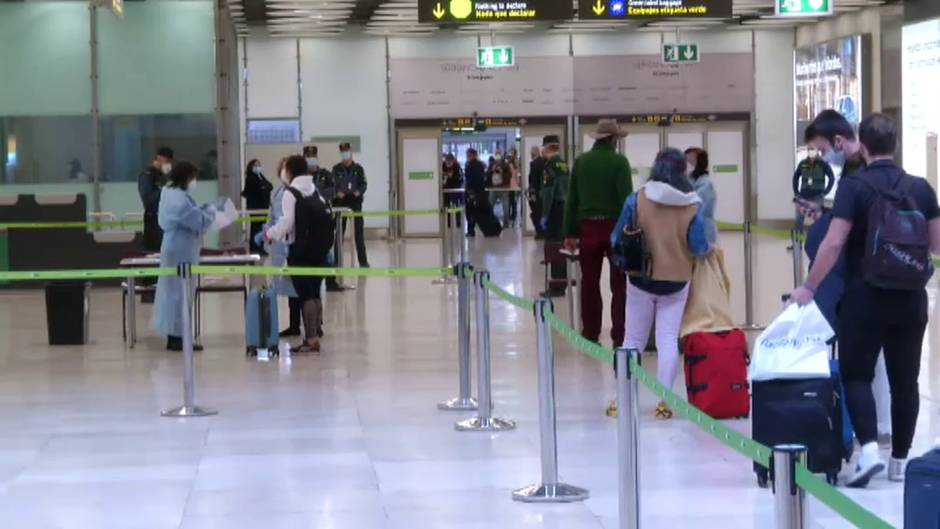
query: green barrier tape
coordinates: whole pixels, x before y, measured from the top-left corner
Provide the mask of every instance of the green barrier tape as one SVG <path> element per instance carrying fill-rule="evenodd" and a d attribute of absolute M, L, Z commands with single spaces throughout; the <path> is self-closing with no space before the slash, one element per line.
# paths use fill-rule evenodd
<path fill-rule="evenodd" d="M 360 212 L 352 211 L 344 211 L 340 214 L 345 217 L 395 217 L 418 216 L 427 216 L 440 215 L 442 211 L 429 209 L 427 210 L 406 210 L 384 211 L 364 211 Z"/>
<path fill-rule="evenodd" d="M 576 348 L 582 352 L 602 362 L 609 364 L 613 364 L 614 353 L 598 344 L 586 339 L 560 319 L 552 312 L 548 312 L 545 317 L 550 326 Z"/>
<path fill-rule="evenodd" d="M 455 207 L 451 208 L 447 208 L 444 210 L 448 213 L 462 213 L 464 212 L 464 208 L 460 207 Z"/>
<path fill-rule="evenodd" d="M 453 275 L 453 268 L 347 268 L 297 267 L 251 266 L 199 265 L 193 265 L 192 273 L 206 275 L 251 275 L 276 276 L 340 277 L 439 277 L 443 275 Z"/>
<path fill-rule="evenodd" d="M 719 231 L 734 232 L 743 232 L 745 227 L 743 224 L 738 224 L 721 222 L 717 222 L 717 227 Z"/>
<path fill-rule="evenodd" d="M 484 279 L 483 284 L 484 287 L 496 296 L 506 302 L 518 308 L 531 312 L 534 310 L 534 302 L 525 298 L 514 295 L 504 290 L 495 284 L 489 279 Z"/>
<path fill-rule="evenodd" d="M 804 464 L 797 464 L 795 471 L 795 478 L 796 484 L 849 522 L 861 529 L 896 529 L 892 526 L 855 502 L 836 489 L 831 486 L 808 470 Z"/>
<path fill-rule="evenodd" d="M 689 403 L 661 384 L 633 358 L 631 362 L 631 370 L 644 385 L 675 411 L 679 413 L 721 442 L 753 461 L 765 467 L 769 467 L 771 453 L 771 449 L 749 438 L 717 421 Z"/>
<path fill-rule="evenodd" d="M 116 228 L 121 229 L 143 227 L 145 222 L 141 220 L 123 220 L 121 221 L 97 221 L 93 222 L 77 221 L 55 222 L 18 222 L 0 223 L 0 230 L 21 229 L 112 229 Z M 243 217 L 237 220 L 237 222 L 246 223 L 267 222 L 269 217 L 263 216 L 254 216 L 250 217 Z"/>
<path fill-rule="evenodd" d="M 787 230 L 778 229 L 761 226 L 756 224 L 752 224 L 751 227 L 752 232 L 756 234 L 764 235 L 782 239 L 791 240 L 791 232 Z"/>
<path fill-rule="evenodd" d="M 177 274 L 177 268 L 133 268 L 86 270 L 26 271 L 20 271 L 0 272 L 0 280 L 7 281 L 42 280 L 114 279 L 120 279 L 132 277 L 149 277 L 172 276 Z"/>

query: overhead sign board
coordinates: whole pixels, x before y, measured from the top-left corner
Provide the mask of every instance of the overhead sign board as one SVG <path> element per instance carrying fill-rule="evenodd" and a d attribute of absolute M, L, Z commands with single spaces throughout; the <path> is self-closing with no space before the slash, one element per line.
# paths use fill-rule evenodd
<path fill-rule="evenodd" d="M 700 56 L 699 45 L 694 43 L 669 43 L 663 44 L 662 53 L 662 60 L 664 64 L 672 64 L 695 63 L 700 62 Z"/>
<path fill-rule="evenodd" d="M 480 68 L 491 68 L 508 67 L 514 65 L 514 49 L 510 46 L 496 46 L 492 47 L 479 47 L 477 53 L 477 66 Z"/>
<path fill-rule="evenodd" d="M 482 22 L 492 23 L 546 20 L 566 20 L 574 17 L 573 8 L 571 2 L 552 0 L 418 0 L 418 17 L 420 23 L 459 23 Z"/>
<path fill-rule="evenodd" d="M 780 17 L 810 17 L 827 16 L 833 14 L 833 0 L 774 0 L 775 6 L 775 14 Z"/>
<path fill-rule="evenodd" d="M 609 20 L 643 18 L 730 18 L 732 14 L 732 0 L 578 0 L 578 12 L 580 20 L 593 20 L 600 19 Z M 784 0 L 774 0 L 779 2 Z"/>

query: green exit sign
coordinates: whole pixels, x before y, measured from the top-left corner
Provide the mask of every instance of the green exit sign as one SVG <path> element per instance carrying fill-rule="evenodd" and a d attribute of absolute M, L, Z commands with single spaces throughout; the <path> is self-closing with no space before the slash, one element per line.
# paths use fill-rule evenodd
<path fill-rule="evenodd" d="M 670 43 L 663 44 L 662 53 L 662 63 L 669 64 L 696 63 L 700 62 L 700 54 L 699 45 L 694 43 Z"/>
<path fill-rule="evenodd" d="M 508 67 L 514 65 L 514 48 L 510 46 L 495 46 L 493 47 L 482 47 L 478 48 L 477 57 L 477 66 L 480 68 L 491 68 Z"/>
<path fill-rule="evenodd" d="M 775 12 L 778 17 L 804 17 L 825 16 L 833 14 L 833 0 L 775 0 Z"/>

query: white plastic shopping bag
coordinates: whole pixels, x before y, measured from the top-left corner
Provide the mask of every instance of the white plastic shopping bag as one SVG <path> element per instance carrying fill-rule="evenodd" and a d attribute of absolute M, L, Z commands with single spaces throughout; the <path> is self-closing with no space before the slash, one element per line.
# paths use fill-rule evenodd
<path fill-rule="evenodd" d="M 223 203 L 221 209 L 217 209 L 213 222 L 209 228 L 210 231 L 223 229 L 235 222 L 238 218 L 238 213 L 231 199 L 226 198 Z"/>
<path fill-rule="evenodd" d="M 834 335 L 833 329 L 814 302 L 802 307 L 795 304 L 788 305 L 784 311 L 760 336 L 755 346 L 750 365 L 749 378 L 753 381 L 780 379 L 827 378 L 830 374 L 829 361 L 830 347 L 827 343 Z"/>

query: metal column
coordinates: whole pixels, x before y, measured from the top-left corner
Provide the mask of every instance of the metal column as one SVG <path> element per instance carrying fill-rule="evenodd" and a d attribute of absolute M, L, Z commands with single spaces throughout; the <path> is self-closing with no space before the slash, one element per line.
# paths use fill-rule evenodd
<path fill-rule="evenodd" d="M 773 457 L 771 463 L 773 478 L 775 529 L 803 529 L 807 527 L 806 514 L 805 492 L 796 483 L 795 476 L 796 464 L 804 462 L 807 450 L 805 446 L 799 445 L 779 445 L 774 447 Z"/>
<path fill-rule="evenodd" d="M 618 493 L 619 529 L 639 529 L 641 522 L 640 496 L 639 441 L 639 382 L 632 372 L 630 361 L 634 358 L 639 359 L 639 351 L 622 349 L 616 350 L 617 372 L 617 398 L 619 411 L 617 421 L 618 453 Z"/>
<path fill-rule="evenodd" d="M 477 400 L 470 395 L 470 319 L 469 298 L 471 266 L 467 263 L 458 263 L 455 268 L 458 284 L 458 361 L 459 393 L 457 397 L 438 403 L 438 409 L 445 411 L 472 411 L 478 408 Z"/>

